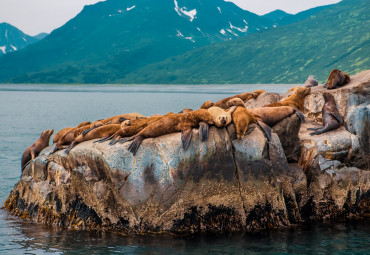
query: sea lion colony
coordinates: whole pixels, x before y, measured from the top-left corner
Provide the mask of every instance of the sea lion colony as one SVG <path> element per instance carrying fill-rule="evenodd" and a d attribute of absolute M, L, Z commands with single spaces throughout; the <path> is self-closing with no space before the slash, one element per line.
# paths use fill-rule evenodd
<path fill-rule="evenodd" d="M 199 128 L 199 136 L 201 141 L 207 141 L 209 125 L 214 125 L 219 128 L 223 128 L 232 122 L 235 127 L 238 139 L 242 139 L 246 132 L 250 123 L 256 123 L 264 133 L 268 141 L 271 137 L 271 127 L 293 114 L 297 114 L 302 122 L 306 121 L 303 114 L 304 100 L 311 90 L 310 86 L 317 86 L 310 76 L 304 86 L 291 88 L 292 94 L 284 100 L 279 102 L 268 104 L 263 107 L 251 109 L 246 109 L 245 102 L 251 99 L 255 99 L 266 91 L 262 90 L 257 90 L 240 94 L 220 100 L 215 103 L 211 101 L 207 101 L 201 105 L 200 109 L 194 110 L 186 108 L 178 113 L 170 112 L 164 115 L 156 114 L 146 117 L 138 113 L 123 114 L 92 122 L 86 121 L 82 122 L 75 127 L 67 127 L 56 133 L 53 139 L 55 146 L 53 152 L 65 148 L 67 153 L 79 143 L 94 139 L 100 143 L 108 141 L 110 145 L 132 141 L 128 149 L 135 156 L 143 140 L 181 131 L 181 140 L 184 151 L 188 148 L 191 142 L 193 128 Z M 343 122 L 336 107 L 334 97 L 329 93 L 324 93 L 325 103 L 322 110 L 323 118 L 323 127 L 318 128 L 310 135 L 317 135 L 338 128 Z M 49 140 L 54 130 L 45 130 L 37 141 L 25 150 L 22 159 L 22 169 L 42 151 L 45 147 L 49 146 Z M 331 90 L 337 86 L 342 86 L 349 82 L 350 76 L 336 69 L 330 73 L 326 87 Z"/>

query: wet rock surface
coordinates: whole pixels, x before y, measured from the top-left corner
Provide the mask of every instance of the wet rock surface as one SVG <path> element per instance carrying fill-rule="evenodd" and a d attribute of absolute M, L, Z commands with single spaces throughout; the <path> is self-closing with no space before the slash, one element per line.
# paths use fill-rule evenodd
<path fill-rule="evenodd" d="M 370 216 L 369 121 L 369 103 L 370 70 L 352 77 L 351 83 L 339 89 L 329 91 L 335 96 L 339 111 L 345 121 L 345 125 L 336 130 L 316 136 L 310 136 L 306 128 L 321 125 L 322 92 L 327 90 L 318 85 L 305 100 L 305 112 L 308 122 L 301 125 L 298 117 L 293 115 L 274 126 L 271 141 L 267 141 L 263 133 L 257 125 L 251 123 L 243 140 L 237 140 L 233 124 L 223 128 L 210 127 L 209 140 L 203 143 L 198 137 L 198 130 L 194 129 L 191 145 L 186 152 L 182 149 L 180 132 L 144 141 L 135 157 L 127 150 L 129 143 L 110 146 L 108 142 L 100 144 L 90 141 L 79 144 L 67 155 L 62 151 L 52 154 L 53 146 L 47 148 L 27 166 L 5 203 L 5 209 L 14 215 L 34 221 L 67 228 L 112 230 L 124 233 L 157 233 L 166 232 L 181 233 L 204 232 L 222 232 L 273 228 L 313 221 L 330 221 L 366 218 Z M 265 93 L 259 96 L 260 104 L 280 98 Z M 259 107 L 258 99 L 248 103 Z"/>

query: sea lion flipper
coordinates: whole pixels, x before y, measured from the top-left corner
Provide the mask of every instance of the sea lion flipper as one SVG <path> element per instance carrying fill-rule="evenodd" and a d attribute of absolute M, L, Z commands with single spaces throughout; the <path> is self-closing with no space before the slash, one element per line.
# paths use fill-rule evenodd
<path fill-rule="evenodd" d="M 257 120 L 257 124 L 261 127 L 265 135 L 269 142 L 271 139 L 271 128 L 262 121 L 261 120 Z"/>
<path fill-rule="evenodd" d="M 315 131 L 321 128 L 322 127 L 318 127 L 316 128 L 307 128 L 307 130 L 314 131 Z"/>
<path fill-rule="evenodd" d="M 339 114 L 335 112 L 330 112 L 330 113 L 334 118 L 338 120 L 339 124 L 342 124 L 343 122 L 343 120 Z"/>
<path fill-rule="evenodd" d="M 111 139 L 112 139 L 113 135 L 111 136 L 104 137 L 93 142 L 94 143 L 102 143 Z"/>
<path fill-rule="evenodd" d="M 127 121 L 125 120 L 129 120 L 127 118 L 123 117 L 119 117 L 119 121 L 122 122 Z"/>
<path fill-rule="evenodd" d="M 190 127 L 183 129 L 181 132 L 181 139 L 184 151 L 185 149 L 185 152 L 188 148 L 191 142 L 192 136 L 192 131 L 191 127 L 189 128 Z"/>
<path fill-rule="evenodd" d="M 206 141 L 208 139 L 209 129 L 209 125 L 205 122 L 201 121 L 199 124 L 200 128 L 199 126 L 199 136 L 201 141 Z"/>
<path fill-rule="evenodd" d="M 299 110 L 297 109 L 293 109 L 295 110 L 295 114 L 300 118 L 301 122 L 301 123 L 305 123 L 306 121 L 305 122 L 305 117 L 303 113 Z"/>
<path fill-rule="evenodd" d="M 84 130 L 83 130 L 81 134 L 82 134 L 83 137 L 89 132 L 95 128 L 89 128 Z"/>
<path fill-rule="evenodd" d="M 143 140 L 144 139 L 140 136 L 137 136 L 132 142 L 128 148 L 129 151 L 135 156 L 137 152 L 137 151 L 141 144 Z"/>
<path fill-rule="evenodd" d="M 70 150 L 76 146 L 77 144 L 75 141 L 73 142 L 66 148 L 65 153 L 65 154 L 69 154 Z"/>
<path fill-rule="evenodd" d="M 117 141 L 121 144 L 122 144 L 126 142 L 134 140 L 135 137 L 133 135 L 132 137 L 128 137 L 122 138 Z"/>

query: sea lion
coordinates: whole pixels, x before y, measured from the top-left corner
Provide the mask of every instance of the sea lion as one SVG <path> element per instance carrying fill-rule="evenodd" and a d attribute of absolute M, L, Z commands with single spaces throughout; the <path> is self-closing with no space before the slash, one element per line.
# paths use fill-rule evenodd
<path fill-rule="evenodd" d="M 231 117 L 232 112 L 237 108 L 235 107 L 233 107 L 225 110 L 217 106 L 213 106 L 206 110 L 213 116 L 214 120 L 215 126 L 220 128 L 223 127 L 227 126 L 232 120 L 232 115 Z"/>
<path fill-rule="evenodd" d="M 37 157 L 42 150 L 48 146 L 49 146 L 49 140 L 54 131 L 53 129 L 49 129 L 42 132 L 39 139 L 37 140 L 30 146 L 25 150 L 22 156 L 21 164 L 22 172 L 28 163 L 29 162 Z"/>
<path fill-rule="evenodd" d="M 330 89 L 334 89 L 337 87 L 343 86 L 344 85 L 350 82 L 350 76 L 347 74 L 337 69 L 333 69 L 335 70 L 332 70 L 325 85 L 324 84 L 324 88 Z"/>
<path fill-rule="evenodd" d="M 207 109 L 213 106 L 214 106 L 214 102 L 210 100 L 209 100 L 205 102 L 201 105 L 200 109 Z"/>
<path fill-rule="evenodd" d="M 86 141 L 98 138 L 108 137 L 112 135 L 120 129 L 131 125 L 131 120 L 127 120 L 119 124 L 110 124 L 97 127 L 88 133 L 84 135 L 82 133 L 76 137 L 72 143 L 70 145 L 65 151 L 66 154 L 68 154 L 70 150 L 76 146 L 76 145 L 85 141 Z"/>
<path fill-rule="evenodd" d="M 192 136 L 192 128 L 200 126 L 199 132 L 199 136 L 202 141 L 208 139 L 208 124 L 214 124 L 213 115 L 204 109 L 200 109 L 184 114 L 178 114 L 167 116 L 149 125 L 142 130 L 137 134 L 130 138 L 129 140 L 133 140 L 128 149 L 135 155 L 143 140 L 147 138 L 153 138 L 164 135 L 177 132 L 181 132 L 181 138 L 183 149 L 186 151 L 190 144 Z"/>
<path fill-rule="evenodd" d="M 260 94 L 267 92 L 264 90 L 256 90 L 252 92 L 252 98 L 255 99 L 260 95 L 262 95 Z M 244 100 L 244 102 L 246 102 L 249 100 Z"/>
<path fill-rule="evenodd" d="M 145 119 L 141 119 L 135 120 L 132 121 L 130 126 L 127 126 L 118 130 L 117 132 L 110 136 L 105 137 L 99 140 L 95 141 L 101 143 L 109 140 L 113 140 L 108 144 L 113 145 L 119 141 L 122 143 L 126 141 L 125 139 L 121 140 L 121 139 L 126 137 L 130 137 L 137 134 L 138 133 L 143 129 L 149 125 L 165 117 L 164 115 L 161 115 L 157 116 L 152 116 Z M 168 116 L 172 114 L 167 115 Z"/>
<path fill-rule="evenodd" d="M 226 98 L 225 98 L 214 103 L 214 107 L 215 106 L 219 107 L 223 109 L 227 109 L 228 108 L 227 103 L 230 99 L 235 98 L 239 98 L 243 100 L 244 101 L 248 101 L 248 100 L 253 98 L 252 93 L 248 92 L 244 92 L 246 93 L 243 93 Z"/>
<path fill-rule="evenodd" d="M 312 135 L 316 135 L 324 133 L 330 130 L 332 130 L 336 129 L 342 125 L 343 123 L 343 119 L 342 119 L 336 106 L 335 100 L 333 95 L 329 93 L 325 92 L 324 91 L 323 95 L 325 102 L 323 106 L 322 111 L 323 126 L 318 128 L 309 128 L 306 130 L 312 130 L 316 131 L 309 134 Z"/>
<path fill-rule="evenodd" d="M 270 142 L 271 138 L 271 128 L 269 127 L 265 124 L 256 116 L 243 106 L 238 106 L 232 114 L 232 120 L 234 124 L 235 130 L 237 134 L 237 137 L 240 141 L 244 136 L 247 130 L 250 123 L 255 123 L 261 127 L 265 135 Z"/>
<path fill-rule="evenodd" d="M 96 121 L 88 125 L 77 128 L 74 128 L 68 132 L 58 140 L 53 151 L 53 153 L 57 151 L 58 150 L 62 149 L 69 145 L 74 141 L 76 137 L 80 135 L 84 130 L 93 128 L 105 125 L 99 121 Z"/>
<path fill-rule="evenodd" d="M 297 109 L 301 111 L 303 111 L 304 105 L 304 100 L 307 95 L 311 92 L 311 88 L 303 87 L 295 87 L 292 94 L 289 97 L 282 101 L 268 104 L 263 107 L 289 106 Z"/>
<path fill-rule="evenodd" d="M 318 86 L 318 82 L 313 75 L 309 75 L 309 76 L 305 82 L 304 85 L 305 87 L 309 87 Z"/>
<path fill-rule="evenodd" d="M 278 107 L 264 107 L 254 108 L 248 109 L 250 113 L 254 114 L 255 116 L 259 116 L 264 123 L 271 127 L 272 127 L 279 122 L 295 113 L 300 119 L 303 124 L 305 122 L 305 118 L 302 112 L 292 107 L 288 106 L 280 106 Z M 234 106 L 246 107 L 244 103 L 241 99 L 236 98 L 229 100 L 228 103 L 227 103 L 229 107 Z"/>
<path fill-rule="evenodd" d="M 195 110 L 188 108 L 184 108 L 183 110 L 178 113 L 188 113 Z"/>
<path fill-rule="evenodd" d="M 64 128 L 56 133 L 53 138 L 53 143 L 57 143 L 58 140 L 63 136 L 74 128 L 78 128 L 88 125 L 92 124 L 91 123 L 90 121 L 87 121 L 79 123 L 76 127 L 68 127 Z"/>

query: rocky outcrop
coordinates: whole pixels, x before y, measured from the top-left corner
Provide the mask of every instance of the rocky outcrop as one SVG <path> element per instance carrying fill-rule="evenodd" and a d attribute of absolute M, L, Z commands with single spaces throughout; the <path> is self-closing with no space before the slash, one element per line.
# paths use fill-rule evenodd
<path fill-rule="evenodd" d="M 233 124 L 225 128 L 210 127 L 209 140 L 202 142 L 198 137 L 198 131 L 194 129 L 191 145 L 186 152 L 182 149 L 180 132 L 144 141 L 135 157 L 127 150 L 129 143 L 110 146 L 106 143 L 101 144 L 90 141 L 79 144 L 67 155 L 62 151 L 52 154 L 53 146 L 47 148 L 26 167 L 19 182 L 15 186 L 5 204 L 5 208 L 13 214 L 31 220 L 64 227 L 83 229 L 111 229 L 125 233 L 159 233 L 163 231 L 177 233 L 234 231 L 272 228 L 310 221 L 356 219 L 368 217 L 370 213 L 370 174 L 368 162 L 369 154 L 367 150 L 369 134 L 369 103 L 368 90 L 370 82 L 370 71 L 353 76 L 351 83 L 339 89 L 332 91 L 346 123 L 345 127 L 317 136 L 310 136 L 305 128 L 317 125 L 320 121 L 323 87 L 313 88 L 313 93 L 305 99 L 305 113 L 309 121 L 302 126 L 297 115 L 290 116 L 273 127 L 272 139 L 268 142 L 258 126 L 251 123 L 243 140 L 237 140 Z M 267 101 L 261 97 L 261 102 Z"/>

